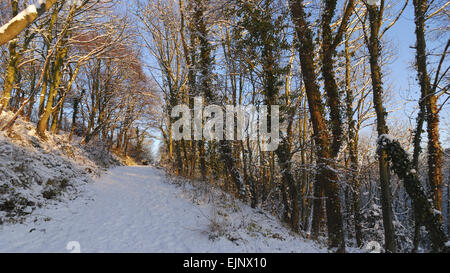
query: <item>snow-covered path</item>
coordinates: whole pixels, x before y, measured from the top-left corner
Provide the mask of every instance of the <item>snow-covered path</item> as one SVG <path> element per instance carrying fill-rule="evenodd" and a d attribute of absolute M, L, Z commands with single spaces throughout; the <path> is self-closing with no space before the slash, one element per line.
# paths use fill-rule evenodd
<path fill-rule="evenodd" d="M 82 252 L 252 252 L 256 251 L 267 252 L 287 252 L 296 251 L 316 252 L 320 250 L 311 243 L 289 239 L 269 244 L 261 242 L 248 242 L 244 244 L 237 244 L 225 239 L 211 241 L 205 233 L 208 228 L 208 221 L 205 215 L 211 210 L 206 206 L 197 206 L 182 196 L 182 190 L 164 182 L 164 176 L 161 172 L 150 167 L 119 167 L 109 171 L 94 183 L 85 186 L 85 193 L 79 198 L 35 211 L 27 223 L 21 224 L 0 226 L 0 252 L 67 252 L 67 243 L 73 241 L 79 242 Z M 35 223 L 31 221 L 37 216 L 41 219 Z"/>

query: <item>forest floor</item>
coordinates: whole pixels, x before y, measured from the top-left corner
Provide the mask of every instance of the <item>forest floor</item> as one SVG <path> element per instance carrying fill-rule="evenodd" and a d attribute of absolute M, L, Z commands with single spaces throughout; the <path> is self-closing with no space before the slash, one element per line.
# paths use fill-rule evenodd
<path fill-rule="evenodd" d="M 252 209 L 218 190 L 201 193 L 188 183 L 172 183 L 162 171 L 152 167 L 117 167 L 107 171 L 93 182 L 84 184 L 78 197 L 72 200 L 68 199 L 37 209 L 21 223 L 0 225 L 0 252 L 69 252 L 74 251 L 89 252 L 221 252 L 328 252 L 325 248 L 288 231 L 275 217 L 264 211 L 257 209 Z"/>

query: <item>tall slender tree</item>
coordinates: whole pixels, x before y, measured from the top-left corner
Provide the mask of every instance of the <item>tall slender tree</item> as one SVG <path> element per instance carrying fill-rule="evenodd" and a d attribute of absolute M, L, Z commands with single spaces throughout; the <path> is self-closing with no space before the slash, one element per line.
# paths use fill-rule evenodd
<path fill-rule="evenodd" d="M 314 60 L 315 52 L 315 46 L 313 40 L 313 33 L 307 18 L 303 1 L 299 0 L 290 0 L 289 4 L 298 42 L 298 50 L 300 57 L 300 61 L 313 129 L 319 170 L 317 176 L 316 187 L 324 189 L 326 200 L 326 211 L 329 242 L 330 247 L 342 252 L 345 251 L 345 245 L 338 180 L 338 175 L 333 167 L 334 154 L 336 154 L 337 147 L 333 150 L 324 113 L 324 106 L 322 102 L 320 89 L 318 83 Z M 327 81 L 330 86 L 328 90 L 328 100 L 331 106 L 332 104 L 335 127 L 335 133 L 340 134 L 341 128 L 341 122 L 337 121 L 339 113 L 337 105 L 338 98 L 336 98 L 333 74 L 329 74 L 329 68 L 324 68 L 323 72 L 327 75 Z M 329 12 L 334 12 L 335 3 L 332 1 L 327 4 L 327 12 L 323 20 L 323 27 L 326 29 L 325 23 L 333 17 Z M 328 65 L 333 65 L 333 47 L 327 48 L 325 45 L 325 56 L 323 56 Z M 326 45 L 333 44 L 333 38 L 329 37 L 330 33 L 325 34 Z M 336 136 L 335 141 L 339 144 L 341 136 Z M 322 210 L 316 204 L 315 211 Z M 337 36 L 336 42 L 343 39 Z M 322 196 L 314 196 L 318 199 Z M 338 35 L 342 35 L 339 31 Z"/>
<path fill-rule="evenodd" d="M 373 102 L 377 118 L 377 131 L 379 137 L 388 134 L 388 129 L 386 121 L 387 113 L 383 103 L 383 88 L 381 66 L 380 62 L 381 54 L 381 47 L 379 38 L 383 21 L 384 1 L 382 0 L 379 7 L 375 4 L 367 4 L 367 10 L 369 15 L 370 33 L 366 39 L 367 46 L 369 51 L 369 61 L 371 70 L 371 74 L 373 98 Z M 383 215 L 383 219 L 385 238 L 385 247 L 388 252 L 395 253 L 396 251 L 395 239 L 394 220 L 392 205 L 392 195 L 390 181 L 390 172 L 387 152 L 381 148 L 378 152 L 379 168 L 381 192 L 381 199 Z"/>

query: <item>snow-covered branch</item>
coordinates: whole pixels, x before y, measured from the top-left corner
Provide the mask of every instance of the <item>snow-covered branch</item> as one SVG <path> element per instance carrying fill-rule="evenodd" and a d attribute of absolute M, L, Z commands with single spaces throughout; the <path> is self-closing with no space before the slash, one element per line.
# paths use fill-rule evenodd
<path fill-rule="evenodd" d="M 15 38 L 16 36 L 33 22 L 40 16 L 50 9 L 58 0 L 39 0 L 37 4 L 33 4 L 28 6 L 28 7 L 13 18 L 6 24 L 0 27 L 0 45 L 4 44 Z"/>

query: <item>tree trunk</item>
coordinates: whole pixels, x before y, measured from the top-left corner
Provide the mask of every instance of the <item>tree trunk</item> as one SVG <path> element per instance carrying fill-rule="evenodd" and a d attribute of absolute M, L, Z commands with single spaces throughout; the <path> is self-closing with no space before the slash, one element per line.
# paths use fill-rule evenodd
<path fill-rule="evenodd" d="M 60 84 L 62 78 L 63 70 L 62 72 L 63 63 L 66 57 L 68 52 L 68 48 L 61 44 L 59 48 L 56 53 L 56 58 L 53 71 L 54 71 L 49 93 L 45 109 L 40 118 L 37 125 L 37 132 L 40 137 L 45 139 L 45 131 L 47 130 L 48 126 L 49 119 L 54 110 L 53 107 L 54 100 Z"/>
<path fill-rule="evenodd" d="M 0 101 L 0 115 L 2 111 L 7 109 L 9 102 L 11 98 L 11 93 L 14 86 L 15 80 L 16 82 L 17 64 L 19 59 L 19 55 L 16 51 L 17 47 L 17 40 L 15 40 L 10 42 L 9 47 L 9 60 L 8 65 L 6 69 L 6 76 L 4 81 L 4 85 L 2 97 Z M 12 13 L 15 17 L 18 13 L 18 0 L 11 0 Z"/>
<path fill-rule="evenodd" d="M 289 2 L 291 13 L 295 26 L 299 48 L 300 62 L 307 95 L 310 114 L 314 132 L 314 138 L 316 146 L 318 159 L 318 181 L 319 185 L 323 185 L 326 198 L 326 207 L 329 244 L 329 248 L 336 248 L 340 252 L 345 252 L 345 244 L 343 228 L 343 224 L 337 174 L 331 166 L 332 152 L 326 122 L 324 116 L 320 90 L 317 81 L 317 77 L 315 73 L 314 56 L 314 46 L 312 38 L 312 33 L 306 18 L 303 1 L 290 0 Z"/>
<path fill-rule="evenodd" d="M 377 131 L 379 136 L 387 134 L 388 130 L 386 123 L 386 118 L 387 114 L 383 105 L 383 99 L 382 97 L 383 91 L 381 75 L 381 70 L 379 62 L 380 54 L 380 42 L 378 38 L 382 20 L 381 15 L 376 5 L 369 5 L 368 8 L 370 24 L 370 36 L 368 44 L 370 59 L 370 63 L 374 106 L 377 118 Z M 385 237 L 385 250 L 392 253 L 396 252 L 394 224 L 393 223 L 392 196 L 390 185 L 390 173 L 388 160 L 386 151 L 381 149 L 378 152 L 379 162 L 379 166 L 381 193 L 381 199 Z"/>
<path fill-rule="evenodd" d="M 427 68 L 427 58 L 425 34 L 425 28 L 426 12 L 428 8 L 428 0 L 414 0 L 413 2 L 414 6 L 416 30 L 415 30 L 417 42 L 416 43 L 416 66 L 418 73 L 418 77 L 421 89 L 421 103 L 425 103 L 428 139 L 428 181 L 431 192 L 433 196 L 434 205 L 436 209 L 442 212 L 442 184 L 443 180 L 442 169 L 442 160 L 443 154 L 439 138 L 439 116 L 437 108 L 437 96 L 432 93 L 429 74 Z"/>
<path fill-rule="evenodd" d="M 379 149 L 386 152 L 391 163 L 394 171 L 404 183 L 406 191 L 412 200 L 414 208 L 418 217 L 420 217 L 419 222 L 425 226 L 430 236 L 434 253 L 435 252 L 449 252 L 449 248 L 445 246 L 447 239 L 441 221 L 440 212 L 437 212 L 432 203 L 428 199 L 422 186 L 419 180 L 417 171 L 413 167 L 408 155 L 401 146 L 398 141 L 394 141 L 386 136 L 381 136 L 378 140 Z"/>

